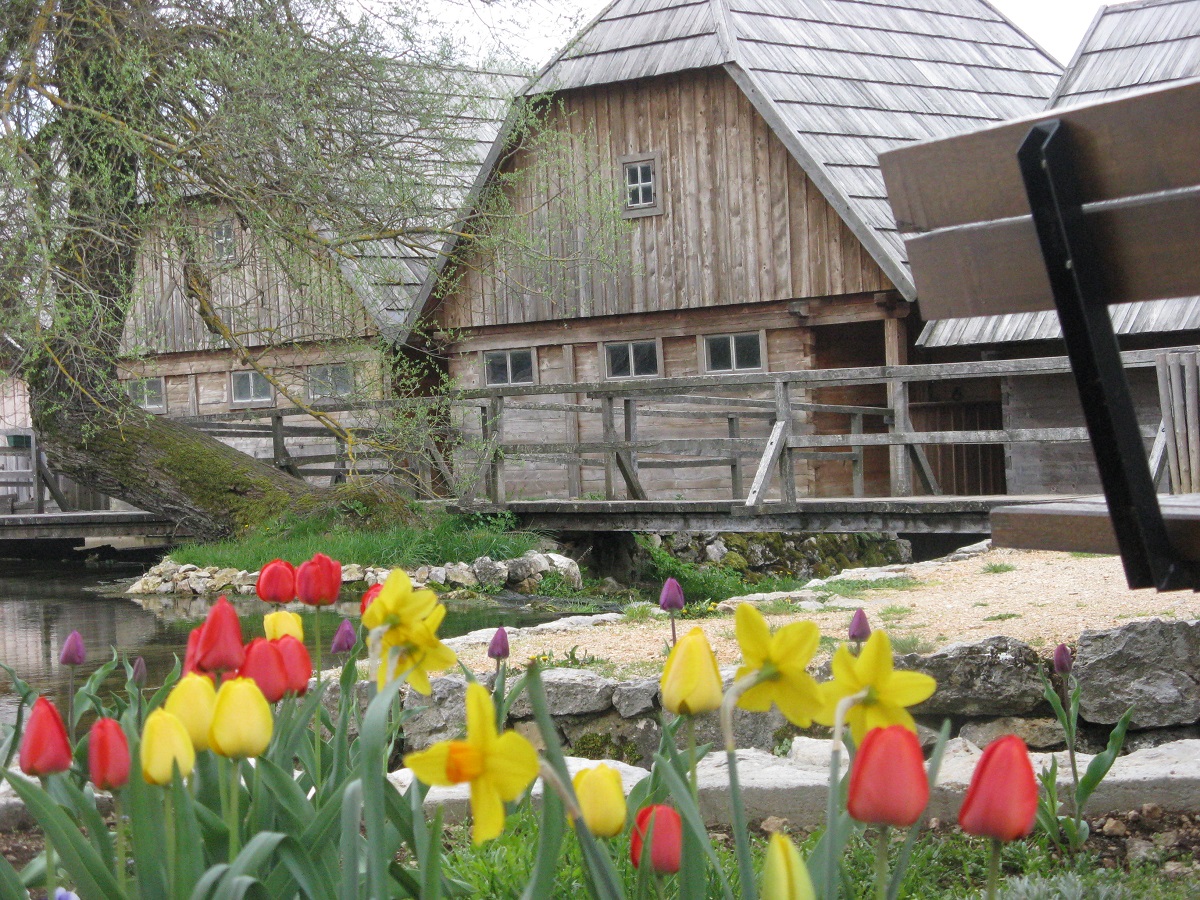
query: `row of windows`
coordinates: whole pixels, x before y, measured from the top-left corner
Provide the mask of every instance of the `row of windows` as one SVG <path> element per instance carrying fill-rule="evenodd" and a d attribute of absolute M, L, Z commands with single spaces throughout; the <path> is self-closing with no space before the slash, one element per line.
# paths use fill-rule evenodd
<path fill-rule="evenodd" d="M 346 398 L 353 394 L 355 386 L 353 366 L 347 363 L 311 365 L 306 369 L 308 398 L 313 401 Z M 256 370 L 230 372 L 230 387 L 231 407 L 250 406 L 271 403 L 274 399 L 274 389 L 272 384 Z M 149 377 L 127 381 L 126 385 L 129 397 L 135 404 L 150 411 L 166 412 L 167 406 L 164 377 Z"/>
<path fill-rule="evenodd" d="M 705 372 L 712 373 L 763 370 L 764 353 L 760 331 L 731 334 L 709 335 L 702 337 Z M 607 342 L 602 345 L 606 379 L 655 377 L 661 375 L 660 345 L 657 340 Z M 484 352 L 484 372 L 486 385 L 530 384 L 535 382 L 535 356 L 532 348 L 510 349 Z"/>

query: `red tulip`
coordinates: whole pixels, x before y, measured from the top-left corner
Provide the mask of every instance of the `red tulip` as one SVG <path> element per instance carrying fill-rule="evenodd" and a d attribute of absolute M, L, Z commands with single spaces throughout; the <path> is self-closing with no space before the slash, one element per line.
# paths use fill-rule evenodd
<path fill-rule="evenodd" d="M 295 567 L 289 562 L 279 559 L 275 559 L 261 568 L 256 585 L 256 592 L 259 598 L 266 602 L 282 604 L 290 602 L 296 597 L 296 576 Z"/>
<path fill-rule="evenodd" d="M 988 745 L 977 764 L 958 817 L 960 828 L 969 834 L 991 837 L 1001 841 L 1011 841 L 1025 836 L 1031 832 L 1035 821 L 1038 799 L 1038 787 L 1025 742 L 1015 735 L 1007 735 Z"/>
<path fill-rule="evenodd" d="M 210 610 L 197 641 L 195 665 L 198 670 L 204 672 L 219 672 L 240 669 L 245 657 L 239 618 L 235 609 L 222 595 Z"/>
<path fill-rule="evenodd" d="M 651 840 L 650 857 L 652 867 L 657 874 L 678 873 L 681 861 L 682 825 L 680 816 L 673 808 L 663 805 L 653 805 L 641 809 L 637 814 L 630 839 L 630 857 L 635 868 L 640 866 L 645 836 L 649 831 Z"/>
<path fill-rule="evenodd" d="M 39 697 L 34 704 L 20 744 L 19 763 L 21 770 L 27 775 L 40 777 L 68 770 L 72 763 L 72 753 L 65 726 L 60 713 L 53 703 L 44 697 Z"/>
<path fill-rule="evenodd" d="M 269 703 L 277 703 L 289 689 L 288 675 L 282 654 L 275 643 L 264 638 L 255 638 L 245 648 L 245 660 L 238 672 L 238 677 L 252 679 Z"/>
<path fill-rule="evenodd" d="M 100 790 L 113 790 L 121 787 L 128 781 L 130 766 L 130 757 L 126 735 L 118 722 L 110 718 L 99 718 L 91 728 L 88 748 L 89 778 L 93 785 Z"/>
<path fill-rule="evenodd" d="M 312 673 L 312 665 L 309 653 L 305 645 L 289 634 L 273 642 L 281 656 L 286 677 L 287 691 L 292 692 L 299 696 L 306 693 Z"/>
<path fill-rule="evenodd" d="M 185 654 L 185 658 L 182 670 L 183 675 L 189 674 L 193 672 L 199 672 L 196 662 L 197 658 L 200 638 L 203 630 L 203 624 L 194 628 L 189 634 Z"/>
<path fill-rule="evenodd" d="M 875 728 L 867 732 L 852 764 L 848 795 L 848 810 L 851 816 L 861 822 L 907 828 L 917 821 L 929 801 L 929 787 L 920 746 L 915 734 L 903 725 L 893 725 L 885 728 Z"/>
<path fill-rule="evenodd" d="M 329 606 L 337 600 L 341 587 L 341 563 L 321 553 L 316 553 L 311 559 L 301 564 L 296 573 L 296 592 L 301 602 L 313 606 Z"/>
<path fill-rule="evenodd" d="M 383 583 L 378 583 L 368 588 L 363 595 L 360 604 L 360 615 L 362 615 L 370 605 L 381 592 L 383 588 Z"/>

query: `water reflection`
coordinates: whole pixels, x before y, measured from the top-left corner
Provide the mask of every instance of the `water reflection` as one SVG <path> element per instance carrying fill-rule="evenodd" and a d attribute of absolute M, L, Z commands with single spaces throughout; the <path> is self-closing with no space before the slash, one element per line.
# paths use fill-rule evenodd
<path fill-rule="evenodd" d="M 211 602 L 206 598 L 177 595 L 148 596 L 135 599 L 119 596 L 128 579 L 141 574 L 141 568 L 99 573 L 79 567 L 0 560 L 0 660 L 11 667 L 36 690 L 61 703 L 68 689 L 69 672 L 58 662 L 62 643 L 73 629 L 84 637 L 89 659 L 77 674 L 77 684 L 111 657 L 110 646 L 131 660 L 140 655 L 147 661 L 147 687 L 159 686 L 185 651 L 188 632 L 203 619 Z M 557 615 L 547 609 L 500 603 L 476 602 L 450 603 L 440 634 L 451 636 L 498 625 L 521 626 L 549 620 Z M 346 596 L 345 601 L 317 612 L 295 605 L 288 607 L 302 614 L 309 651 L 315 653 L 318 615 L 322 643 L 326 650 L 342 617 L 358 618 L 358 599 Z M 230 596 L 242 618 L 245 640 L 262 634 L 262 615 L 276 609 L 252 596 Z M 14 722 L 17 698 L 8 677 L 0 672 L 0 722 Z M 107 690 L 121 690 L 126 680 L 121 668 L 104 684 Z"/>

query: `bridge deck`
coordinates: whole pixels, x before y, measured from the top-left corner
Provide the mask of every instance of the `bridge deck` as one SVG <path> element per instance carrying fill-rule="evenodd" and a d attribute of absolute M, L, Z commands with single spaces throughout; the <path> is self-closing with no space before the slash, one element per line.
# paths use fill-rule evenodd
<path fill-rule="evenodd" d="M 155 514 L 139 511 L 84 511 L 78 512 L 0 515 L 0 541 L 17 540 L 73 540 L 89 538 L 108 538 L 142 536 L 160 537 L 164 539 L 175 538 L 177 529 L 175 523 Z"/>

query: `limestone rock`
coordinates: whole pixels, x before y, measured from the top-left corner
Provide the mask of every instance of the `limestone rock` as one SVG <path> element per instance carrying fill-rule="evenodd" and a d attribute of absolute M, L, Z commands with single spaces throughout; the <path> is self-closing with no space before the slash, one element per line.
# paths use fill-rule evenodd
<path fill-rule="evenodd" d="M 577 756 L 585 756 L 590 758 L 617 757 L 629 763 L 650 767 L 661 745 L 661 730 L 657 719 L 646 716 L 623 718 L 613 709 L 602 715 L 559 717 L 555 720 L 567 751 Z"/>
<path fill-rule="evenodd" d="M 1014 734 L 1021 738 L 1032 749 L 1048 749 L 1065 745 L 1065 737 L 1061 726 L 1055 718 L 1032 718 L 1002 717 L 995 719 L 969 722 L 963 725 L 959 732 L 959 736 L 982 748 L 1004 735 Z"/>
<path fill-rule="evenodd" d="M 770 752 L 778 743 L 777 736 L 788 722 L 774 705 L 768 713 L 757 713 L 738 708 L 733 711 L 733 728 L 737 746 L 743 748 L 754 748 Z M 723 737 L 720 729 L 718 711 L 712 711 L 696 718 L 696 733 L 698 743 L 711 743 L 718 748 L 723 747 Z M 723 690 L 727 691 L 733 682 L 736 666 L 722 667 Z"/>
<path fill-rule="evenodd" d="M 977 643 L 955 643 L 927 656 L 908 654 L 896 659 L 896 668 L 926 672 L 938 682 L 936 693 L 928 700 L 910 710 L 915 715 L 994 716 L 1010 716 L 1030 713 L 1043 703 L 1042 664 L 1036 652 L 1026 644 L 1008 637 L 996 636 Z"/>
<path fill-rule="evenodd" d="M 657 705 L 659 693 L 659 681 L 655 679 L 644 679 L 638 681 L 624 682 L 617 685 L 613 694 L 613 705 L 622 717 L 628 718 L 645 713 L 651 713 Z"/>
<path fill-rule="evenodd" d="M 552 564 L 545 554 L 531 551 L 521 557 L 513 559 L 507 561 L 508 571 L 508 579 L 510 583 L 519 583 L 552 570 Z"/>
<path fill-rule="evenodd" d="M 497 587 L 502 586 L 507 582 L 509 571 L 506 563 L 494 560 L 487 556 L 483 556 L 476 559 L 471 566 L 471 571 L 478 583 L 486 587 Z"/>
<path fill-rule="evenodd" d="M 824 820 L 827 791 L 828 759 L 824 771 L 802 768 L 762 750 L 746 749 L 737 751 L 738 774 L 747 816 L 751 822 L 761 821 L 773 816 L 784 819 L 798 827 L 810 827 Z M 730 824 L 729 784 L 727 761 L 724 753 L 713 752 L 708 754 L 696 767 L 700 810 L 707 823 Z"/>
<path fill-rule="evenodd" d="M 424 749 L 441 740 L 457 738 L 465 731 L 465 704 L 466 682 L 462 676 L 445 676 L 431 679 L 431 696 L 425 697 L 412 690 L 406 690 L 404 700 L 404 709 L 420 710 L 404 722 L 404 741 L 406 752 Z"/>
<path fill-rule="evenodd" d="M 467 587 L 474 587 L 478 585 L 478 580 L 471 567 L 464 562 L 457 562 L 446 565 L 443 584 Z M 433 578 L 433 573 L 431 573 L 431 581 Z"/>
<path fill-rule="evenodd" d="M 239 586 L 239 577 L 241 573 L 237 570 L 232 568 L 223 568 L 216 571 L 212 577 L 213 586 L 218 589 L 224 588 L 230 586 Z"/>
<path fill-rule="evenodd" d="M 1134 706 L 1132 728 L 1156 728 L 1193 724 L 1200 720 L 1200 689 L 1195 672 L 1196 659 L 1200 659 L 1200 622 L 1151 620 L 1130 623 L 1110 631 L 1085 631 L 1079 638 L 1074 672 L 1081 686 L 1080 716 L 1093 723 L 1114 724 L 1129 706 Z"/>
<path fill-rule="evenodd" d="M 616 683 L 586 669 L 552 668 L 542 673 L 549 711 L 555 716 L 578 715 L 603 712 L 611 707 Z M 522 693 L 514 703 L 510 713 L 513 718 L 526 718 L 534 715 L 526 694 Z"/>
<path fill-rule="evenodd" d="M 574 590 L 581 590 L 583 585 L 581 572 L 578 564 L 575 560 L 557 553 L 545 553 L 546 557 L 549 561 L 554 572 L 560 575 L 567 584 Z"/>
<path fill-rule="evenodd" d="M 536 574 L 521 581 L 509 584 L 510 589 L 517 593 L 529 595 L 537 593 L 539 589 L 542 575 Z"/>
<path fill-rule="evenodd" d="M 351 563 L 342 566 L 341 577 L 343 583 L 357 582 L 365 580 L 365 571 L 362 565 Z"/>
<path fill-rule="evenodd" d="M 163 582 L 162 578 L 158 576 L 148 574 L 137 580 L 127 589 L 127 593 L 136 594 L 150 594 L 159 592 Z"/>
<path fill-rule="evenodd" d="M 430 568 L 426 580 L 427 583 L 433 583 L 443 585 L 447 583 L 448 572 L 447 567 L 441 566 L 435 566 Z"/>
<path fill-rule="evenodd" d="M 720 566 L 728 552 L 726 545 L 719 537 L 706 546 L 704 550 L 705 559 L 709 562 Z"/>

